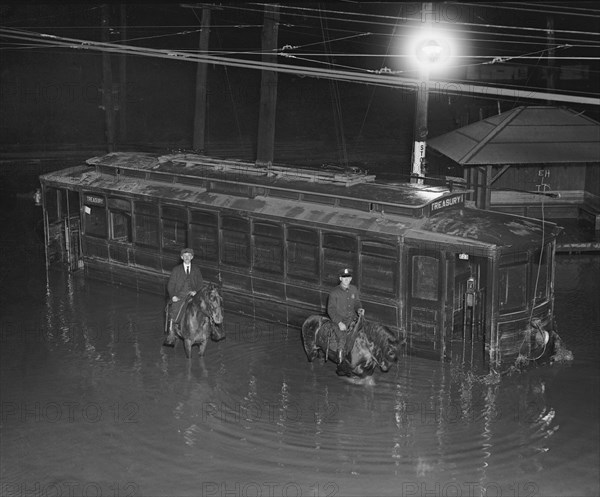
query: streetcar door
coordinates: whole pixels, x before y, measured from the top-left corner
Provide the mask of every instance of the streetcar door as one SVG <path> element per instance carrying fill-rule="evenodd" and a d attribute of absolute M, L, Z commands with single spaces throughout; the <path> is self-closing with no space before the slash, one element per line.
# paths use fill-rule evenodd
<path fill-rule="evenodd" d="M 44 191 L 45 229 L 45 235 L 47 263 L 51 264 L 56 262 L 64 264 L 72 271 L 78 269 L 81 256 L 81 238 L 79 206 L 79 193 L 67 189 L 48 187 Z"/>
<path fill-rule="evenodd" d="M 444 309 L 445 289 L 442 252 L 412 248 L 408 252 L 408 257 L 407 308 L 409 348 L 419 355 L 427 355 L 438 358 L 443 358 L 445 354 L 444 331 Z"/>
<path fill-rule="evenodd" d="M 453 268 L 454 272 L 453 287 L 449 292 L 447 305 L 452 305 L 449 327 L 452 331 L 446 346 L 451 352 L 453 360 L 457 360 L 466 365 L 477 367 L 483 365 L 484 351 L 484 335 L 486 300 L 485 283 L 486 259 L 462 253 L 454 255 Z"/>

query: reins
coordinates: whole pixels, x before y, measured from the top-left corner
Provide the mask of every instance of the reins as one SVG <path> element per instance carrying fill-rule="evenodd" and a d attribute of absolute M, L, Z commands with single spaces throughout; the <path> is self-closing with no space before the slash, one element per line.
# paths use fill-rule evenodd
<path fill-rule="evenodd" d="M 208 308 L 210 313 L 203 310 L 201 305 L 200 308 L 200 313 L 206 316 L 211 322 L 211 324 L 216 325 L 212 316 L 213 306 L 212 306 L 208 297 L 208 292 L 200 290 L 201 295 Z M 187 295 L 177 314 L 174 319 L 174 321 L 177 321 L 181 315 L 195 297 L 191 295 Z M 168 316 L 168 309 L 171 304 L 170 302 L 165 305 L 165 312 Z"/>

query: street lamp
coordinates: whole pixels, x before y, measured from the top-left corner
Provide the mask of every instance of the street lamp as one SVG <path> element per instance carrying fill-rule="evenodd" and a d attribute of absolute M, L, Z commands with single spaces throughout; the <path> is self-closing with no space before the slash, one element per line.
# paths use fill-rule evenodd
<path fill-rule="evenodd" d="M 419 69 L 420 82 L 417 89 L 415 122 L 411 174 L 411 182 L 423 185 L 424 168 L 426 152 L 426 140 L 428 133 L 428 122 L 427 115 L 428 111 L 429 77 L 431 71 L 442 66 L 450 58 L 450 45 L 443 35 L 427 30 L 414 39 L 412 52 Z"/>

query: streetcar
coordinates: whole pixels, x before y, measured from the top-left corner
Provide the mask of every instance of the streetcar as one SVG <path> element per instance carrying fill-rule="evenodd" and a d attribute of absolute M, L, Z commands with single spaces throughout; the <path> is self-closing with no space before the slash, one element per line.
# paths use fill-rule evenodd
<path fill-rule="evenodd" d="M 552 222 L 477 209 L 466 200 L 466 190 L 415 183 L 391 184 L 377 181 L 376 177 L 363 171 L 272 165 L 260 167 L 251 162 L 184 153 L 165 154 L 117 152 L 88 159 L 85 164 L 41 175 L 47 265 L 64 265 L 89 277 L 164 295 L 169 272 L 180 262 L 180 249 L 191 246 L 205 279 L 221 284 L 227 310 L 269 321 L 299 327 L 308 315 L 325 312 L 328 294 L 337 283 L 340 268 L 351 268 L 368 319 L 376 320 L 397 334 L 409 354 L 504 370 L 521 361 L 533 361 L 550 353 L 554 324 L 554 284 L 556 239 L 561 229 Z"/>

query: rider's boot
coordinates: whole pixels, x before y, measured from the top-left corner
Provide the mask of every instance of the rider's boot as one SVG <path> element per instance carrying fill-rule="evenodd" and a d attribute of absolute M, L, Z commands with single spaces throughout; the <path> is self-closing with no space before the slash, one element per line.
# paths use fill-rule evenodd
<path fill-rule="evenodd" d="M 344 354 L 346 343 L 346 337 L 345 335 L 340 338 L 338 346 L 338 364 L 342 363 L 344 358 Z"/>
<path fill-rule="evenodd" d="M 176 337 L 174 330 L 174 323 L 172 319 L 170 319 L 169 322 L 168 331 L 163 342 L 163 346 L 173 346 L 175 345 Z"/>

